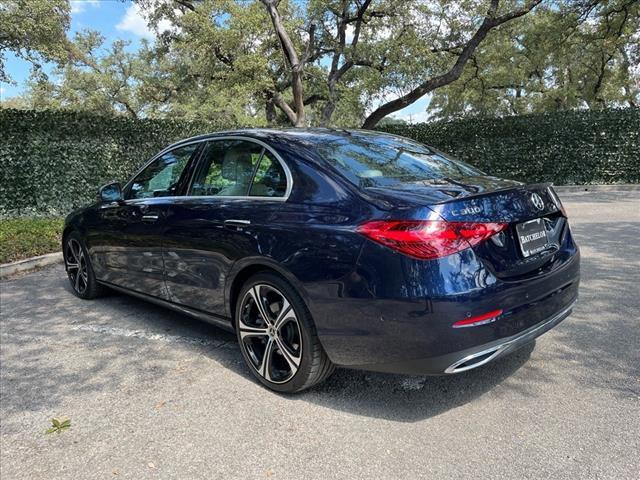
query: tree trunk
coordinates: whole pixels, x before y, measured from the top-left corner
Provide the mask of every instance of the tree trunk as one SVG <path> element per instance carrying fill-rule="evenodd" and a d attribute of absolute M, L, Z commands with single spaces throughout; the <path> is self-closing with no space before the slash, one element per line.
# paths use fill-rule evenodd
<path fill-rule="evenodd" d="M 282 99 L 275 98 L 275 104 L 285 112 L 294 127 L 304 127 L 306 123 L 304 107 L 303 80 L 303 65 L 299 58 L 294 45 L 285 28 L 281 17 L 277 7 L 279 0 L 261 0 L 270 16 L 277 36 L 280 42 L 285 61 L 289 66 L 291 70 L 292 82 L 291 82 L 293 97 L 293 109 Z"/>
<path fill-rule="evenodd" d="M 277 114 L 275 105 L 272 99 L 268 99 L 265 106 L 265 114 L 267 122 L 270 125 L 275 125 L 276 120 L 277 118 Z"/>

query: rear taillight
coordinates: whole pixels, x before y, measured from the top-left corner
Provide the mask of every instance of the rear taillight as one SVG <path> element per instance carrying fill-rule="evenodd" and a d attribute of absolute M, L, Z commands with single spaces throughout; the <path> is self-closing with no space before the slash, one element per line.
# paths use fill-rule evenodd
<path fill-rule="evenodd" d="M 478 244 L 506 228 L 507 224 L 501 223 L 484 223 L 404 220 L 375 220 L 361 225 L 357 228 L 358 232 L 379 243 L 409 256 L 421 259 L 433 259 L 447 256 Z"/>

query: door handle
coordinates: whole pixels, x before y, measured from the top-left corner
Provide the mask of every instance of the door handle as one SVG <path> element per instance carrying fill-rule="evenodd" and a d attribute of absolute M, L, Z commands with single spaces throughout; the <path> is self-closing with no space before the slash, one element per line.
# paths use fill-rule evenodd
<path fill-rule="evenodd" d="M 227 227 L 241 227 L 250 225 L 252 223 L 248 220 L 230 219 L 224 221 L 224 225 Z"/>
<path fill-rule="evenodd" d="M 152 214 L 147 214 L 142 216 L 142 221 L 145 222 L 154 222 L 158 220 L 159 216 L 160 215 Z"/>

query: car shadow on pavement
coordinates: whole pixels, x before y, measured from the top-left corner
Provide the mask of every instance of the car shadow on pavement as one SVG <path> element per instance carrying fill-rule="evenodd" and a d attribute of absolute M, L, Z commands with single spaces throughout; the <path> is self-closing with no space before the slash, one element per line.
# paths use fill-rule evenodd
<path fill-rule="evenodd" d="M 235 346 L 235 336 L 210 325 L 131 297 L 115 293 L 89 302 L 79 299 L 72 294 L 63 270 L 58 266 L 1 283 L 2 313 L 0 352 L 0 363 L 2 399 L 1 409 L 5 419 L 0 429 L 10 428 L 5 416 L 31 411 L 54 410 L 68 399 L 88 394 L 99 394 L 124 397 L 135 394 L 172 375 L 179 382 L 184 375 L 180 370 L 186 359 L 196 359 L 216 350 L 222 351 L 220 360 L 232 364 L 239 359 Z M 233 349 L 223 347 L 233 343 Z"/>
<path fill-rule="evenodd" d="M 358 415 L 402 422 L 417 422 L 440 414 L 471 402 L 494 389 L 525 365 L 535 347 L 535 340 L 511 354 L 475 370 L 453 375 L 437 376 L 400 375 L 339 369 L 327 381 L 308 391 L 300 394 L 302 398 L 327 408 L 332 408 Z"/>
<path fill-rule="evenodd" d="M 339 368 L 323 383 L 313 388 L 294 395 L 277 394 L 264 388 L 262 395 L 275 395 L 295 408 L 296 402 L 303 400 L 325 407 L 363 416 L 367 416 L 402 422 L 416 422 L 442 413 L 470 402 L 495 388 L 526 364 L 535 346 L 534 341 L 509 355 L 476 370 L 449 376 L 430 376 L 400 375 L 361 371 Z M 130 308 L 134 305 L 142 311 L 153 310 L 154 322 L 161 322 L 164 329 L 172 332 L 179 331 L 190 338 L 201 338 L 214 344 L 208 347 L 187 346 L 197 350 L 203 355 L 238 375 L 246 382 L 257 382 L 244 362 L 234 335 L 211 325 L 163 309 L 134 298 L 114 294 L 115 298 L 125 301 Z M 145 329 L 151 328 L 146 323 L 140 326 Z M 169 322 L 177 322 L 172 327 Z"/>
<path fill-rule="evenodd" d="M 243 360 L 234 335 L 216 327 L 129 296 L 115 293 L 89 303 L 73 296 L 61 271 L 52 274 L 28 277 L 3 284 L 3 319 L 2 377 L 3 387 L 3 415 L 56 408 L 68 398 L 91 393 L 133 395 L 168 376 L 175 375 L 177 382 L 184 379 L 174 373 L 178 364 L 204 357 L 240 376 L 242 382 L 255 382 Z M 532 343 L 511 355 L 475 371 L 444 377 L 408 376 L 339 369 L 323 384 L 297 395 L 286 396 L 263 390 L 263 395 L 276 395 L 293 409 L 300 400 L 356 414 L 406 422 L 418 421 L 467 403 L 493 389 L 525 364 L 533 348 Z M 198 376 L 211 374 L 212 363 L 189 373 Z"/>

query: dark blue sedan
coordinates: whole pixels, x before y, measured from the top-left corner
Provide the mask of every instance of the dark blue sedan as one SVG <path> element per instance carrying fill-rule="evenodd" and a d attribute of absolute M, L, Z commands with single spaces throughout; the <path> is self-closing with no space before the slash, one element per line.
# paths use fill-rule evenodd
<path fill-rule="evenodd" d="M 149 161 L 123 188 L 116 182 L 100 188 L 97 203 L 68 215 L 62 239 L 66 270 L 76 296 L 91 299 L 110 289 L 125 292 L 235 331 L 247 366 L 259 381 L 278 392 L 298 392 L 327 378 L 336 366 L 377 371 L 420 374 L 451 374 L 476 368 L 527 343 L 568 317 L 579 293 L 579 255 L 562 205 L 550 184 L 524 184 L 487 175 L 432 148 L 401 137 L 358 130 L 289 129 L 283 130 L 243 130 L 199 136 L 171 145 Z"/>

